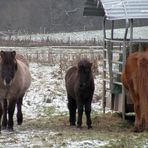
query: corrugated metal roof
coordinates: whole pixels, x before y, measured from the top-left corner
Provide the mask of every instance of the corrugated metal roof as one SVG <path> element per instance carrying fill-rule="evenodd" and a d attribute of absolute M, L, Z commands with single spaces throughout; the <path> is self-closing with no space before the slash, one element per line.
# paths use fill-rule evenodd
<path fill-rule="evenodd" d="M 98 0 L 98 4 L 99 3 L 101 2 L 104 9 L 106 18 L 109 20 L 126 19 L 135 19 L 148 18 L 148 0 Z"/>
<path fill-rule="evenodd" d="M 128 19 L 143 19 L 148 18 L 148 0 L 86 0 L 84 11 L 84 15 L 89 15 L 89 13 L 93 11 L 94 12 L 90 14 L 92 15 L 101 16 L 106 16 L 106 19 L 111 20 Z M 99 10 L 101 11 L 97 11 L 97 9 Z M 102 13 L 104 11 L 106 13 Z M 103 11 L 101 10 L 103 9 Z"/>

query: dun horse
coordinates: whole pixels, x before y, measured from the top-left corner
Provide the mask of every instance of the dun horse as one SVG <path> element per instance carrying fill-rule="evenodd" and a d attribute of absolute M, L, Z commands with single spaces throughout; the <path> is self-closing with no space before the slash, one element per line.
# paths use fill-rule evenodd
<path fill-rule="evenodd" d="M 13 130 L 13 116 L 15 108 L 16 103 L 17 105 L 17 122 L 18 124 L 22 124 L 23 120 L 22 109 L 21 111 L 22 101 L 23 97 L 26 91 L 29 87 L 31 82 L 31 76 L 29 70 L 28 64 L 26 59 L 21 55 L 18 54 L 17 55 L 15 51 L 1 51 L 0 54 L 0 122 L 1 124 L 1 119 L 3 115 L 2 126 L 3 129 L 8 128 L 8 130 Z M 7 117 L 7 113 L 8 115 L 8 120 Z"/>
<path fill-rule="evenodd" d="M 91 110 L 91 104 L 94 91 L 94 82 L 93 75 L 91 69 L 92 64 L 87 60 L 85 59 L 83 59 L 79 62 L 77 67 L 73 67 L 68 70 L 65 77 L 67 94 L 68 100 L 68 105 L 70 117 L 69 116 L 70 125 L 73 126 L 75 125 L 76 117 L 76 110 L 78 107 L 78 114 L 77 127 L 79 127 L 80 128 L 82 124 L 82 120 L 83 110 L 85 106 L 85 112 L 87 120 L 86 124 L 87 122 L 88 129 L 92 127 L 91 124 L 91 116 L 90 118 Z"/>
<path fill-rule="evenodd" d="M 148 130 L 148 51 L 144 52 L 136 52 L 132 54 L 131 53 L 127 59 L 121 78 L 124 85 L 129 91 L 130 96 L 134 104 L 135 118 L 135 120 L 134 131 L 137 132 L 143 131 L 144 129 Z"/>

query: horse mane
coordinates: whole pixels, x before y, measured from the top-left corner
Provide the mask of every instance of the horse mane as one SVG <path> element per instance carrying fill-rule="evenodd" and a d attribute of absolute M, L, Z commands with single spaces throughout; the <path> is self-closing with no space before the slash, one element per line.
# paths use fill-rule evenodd
<path fill-rule="evenodd" d="M 22 55 L 18 53 L 16 55 L 16 59 L 22 62 L 28 66 L 29 68 L 29 63 L 27 59 Z"/>
<path fill-rule="evenodd" d="M 6 57 L 4 58 L 2 58 L 2 54 L 1 56 L 0 54 L 0 62 L 1 64 L 2 60 L 3 59 L 3 62 L 6 64 L 11 64 L 12 60 L 13 60 L 12 55 L 8 54 L 4 56 Z M 4 52 L 2 51 L 1 51 L 2 53 Z"/>
<path fill-rule="evenodd" d="M 17 61 L 18 60 L 22 62 L 29 67 L 29 63 L 27 59 L 22 55 L 18 53 L 17 52 L 15 57 Z M 0 55 L 0 64 L 2 60 L 1 56 Z M 8 59 L 9 59 L 9 58 L 8 57 Z M 8 60 L 8 62 L 9 62 L 9 61 Z"/>

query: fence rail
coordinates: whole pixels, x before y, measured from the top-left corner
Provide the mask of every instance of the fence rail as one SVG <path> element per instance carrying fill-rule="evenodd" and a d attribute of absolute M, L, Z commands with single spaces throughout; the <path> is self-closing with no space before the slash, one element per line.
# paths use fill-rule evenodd
<path fill-rule="evenodd" d="M 29 61 L 30 62 L 41 63 L 53 65 L 58 64 L 62 72 L 63 71 L 67 70 L 70 66 L 76 65 L 78 60 L 82 58 L 88 58 L 93 64 L 93 72 L 97 74 L 99 70 L 98 69 L 98 63 L 100 64 L 101 59 L 102 61 L 103 54 L 102 56 L 102 51 L 103 47 L 99 46 L 80 46 L 78 49 L 78 46 L 48 46 L 44 47 L 34 47 L 30 48 L 26 47 L 15 47 L 17 48 L 12 47 L 8 49 L 7 47 L 1 47 L 0 50 L 14 50 L 20 53 L 26 57 Z"/>

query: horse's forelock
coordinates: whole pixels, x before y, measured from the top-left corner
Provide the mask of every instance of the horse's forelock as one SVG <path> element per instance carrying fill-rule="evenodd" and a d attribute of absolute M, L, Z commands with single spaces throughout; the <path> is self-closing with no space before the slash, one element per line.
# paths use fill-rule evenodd
<path fill-rule="evenodd" d="M 0 52 L 1 58 L 1 60 L 3 64 L 11 64 L 16 63 L 16 58 L 15 60 L 16 52 L 14 51 L 8 51 L 10 52 L 6 51 L 8 52 L 4 51 L 2 51 Z"/>
<path fill-rule="evenodd" d="M 78 69 L 79 71 L 87 69 L 91 72 L 92 63 L 90 62 L 86 59 L 81 59 L 83 60 L 79 61 L 78 65 Z"/>

